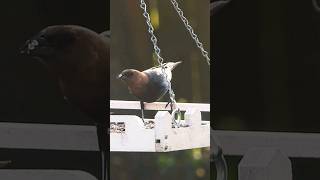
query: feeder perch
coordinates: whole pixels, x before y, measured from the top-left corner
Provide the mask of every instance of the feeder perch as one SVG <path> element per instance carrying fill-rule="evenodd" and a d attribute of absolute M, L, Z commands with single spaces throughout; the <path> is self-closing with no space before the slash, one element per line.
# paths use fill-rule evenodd
<path fill-rule="evenodd" d="M 164 108 L 166 103 L 145 103 L 145 110 L 162 110 L 157 112 L 154 119 L 145 119 L 148 125 L 144 125 L 140 117 L 133 115 L 110 115 L 110 151 L 127 152 L 168 152 L 188 149 L 208 147 L 210 146 L 210 122 L 201 120 L 201 111 L 206 112 L 210 111 L 210 104 L 178 103 L 177 105 L 181 111 L 186 111 L 184 115 L 185 119 L 180 121 L 181 127 L 176 127 L 172 125 L 172 117 L 170 113 Z M 127 101 L 111 101 L 111 109 L 139 109 L 140 105 L 139 102 Z"/>

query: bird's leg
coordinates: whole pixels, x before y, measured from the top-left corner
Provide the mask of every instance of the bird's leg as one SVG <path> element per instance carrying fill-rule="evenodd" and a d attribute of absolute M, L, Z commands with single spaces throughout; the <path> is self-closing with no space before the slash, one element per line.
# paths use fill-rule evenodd
<path fill-rule="evenodd" d="M 107 180 L 107 156 L 106 158 L 107 152 L 108 140 L 107 135 L 108 131 L 107 127 L 108 128 L 106 123 L 102 123 L 98 122 L 96 126 L 97 130 L 98 141 L 101 161 L 100 163 L 101 169 L 100 168 L 101 176 L 100 180 Z"/>
<path fill-rule="evenodd" d="M 169 104 L 170 104 L 170 109 L 172 114 L 173 110 L 173 104 L 170 100 L 169 103 L 168 101 L 165 107 L 166 109 Z"/>
<path fill-rule="evenodd" d="M 169 93 L 168 92 L 165 96 L 165 98 L 167 102 L 166 106 L 164 107 L 167 108 L 167 107 L 170 103 L 171 114 L 173 111 L 173 103 L 170 97 Z"/>
<path fill-rule="evenodd" d="M 170 104 L 170 100 L 169 103 L 168 101 L 165 107 L 166 109 L 169 104 Z M 171 109 L 172 111 L 172 107 L 171 105 Z"/>
<path fill-rule="evenodd" d="M 141 118 L 144 124 L 145 124 L 144 115 L 144 102 L 142 101 L 140 101 L 141 111 Z"/>

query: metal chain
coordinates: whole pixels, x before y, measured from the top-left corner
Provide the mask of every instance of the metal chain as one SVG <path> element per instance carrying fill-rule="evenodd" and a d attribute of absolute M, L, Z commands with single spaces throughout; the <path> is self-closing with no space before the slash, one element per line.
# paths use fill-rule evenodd
<path fill-rule="evenodd" d="M 164 74 L 169 86 L 169 93 L 170 99 L 174 109 L 176 109 L 176 103 L 174 91 L 172 90 L 171 83 L 168 79 L 167 76 L 167 72 L 166 74 L 165 69 L 163 61 L 164 61 L 160 54 L 161 51 L 157 44 L 157 39 L 155 35 L 154 34 L 154 29 L 152 24 L 151 21 L 149 13 L 147 11 L 147 6 L 144 0 L 140 0 L 140 6 L 143 11 L 143 16 L 146 18 L 146 22 L 148 26 L 148 31 L 151 36 L 151 41 L 153 44 L 155 54 L 156 52 L 158 63 L 160 64 L 162 71 L 163 75 Z"/>
<path fill-rule="evenodd" d="M 140 0 L 140 5 L 141 9 L 143 9 L 144 13 L 143 11 L 143 15 L 146 19 L 146 22 L 148 26 L 148 32 L 150 33 L 151 37 L 152 38 L 150 38 L 153 44 L 155 53 L 156 53 L 157 57 L 157 59 L 160 65 L 162 66 L 163 64 L 163 59 L 160 54 L 161 51 L 157 44 L 157 39 L 155 35 L 154 34 L 154 29 L 152 24 L 151 21 L 149 13 L 147 11 L 147 6 L 144 0 Z"/>
<path fill-rule="evenodd" d="M 171 2 L 173 6 L 178 14 L 180 18 L 189 32 L 192 38 L 195 42 L 197 46 L 201 51 L 202 54 L 205 58 L 209 66 L 210 64 L 210 60 L 208 52 L 204 49 L 203 45 L 200 41 L 198 37 L 195 33 L 193 29 L 189 23 L 189 22 L 185 16 L 184 16 L 183 12 L 179 7 L 179 5 L 176 0 L 171 0 Z"/>

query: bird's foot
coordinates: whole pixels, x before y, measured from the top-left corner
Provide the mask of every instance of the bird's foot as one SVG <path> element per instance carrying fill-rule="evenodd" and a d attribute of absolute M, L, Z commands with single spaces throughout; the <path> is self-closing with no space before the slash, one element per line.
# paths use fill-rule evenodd
<path fill-rule="evenodd" d="M 166 109 L 167 107 L 170 103 L 169 101 L 165 106 Z"/>
<path fill-rule="evenodd" d="M 144 125 L 146 125 L 146 120 L 145 122 L 144 117 L 141 117 L 141 119 Z"/>
<path fill-rule="evenodd" d="M 171 113 L 173 110 L 173 103 L 172 102 L 168 102 L 165 107 L 166 109 L 170 103 L 170 105 Z"/>

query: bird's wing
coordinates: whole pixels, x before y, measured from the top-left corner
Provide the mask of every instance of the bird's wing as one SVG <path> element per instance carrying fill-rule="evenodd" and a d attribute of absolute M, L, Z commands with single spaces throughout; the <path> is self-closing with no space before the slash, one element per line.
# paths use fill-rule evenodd
<path fill-rule="evenodd" d="M 99 34 L 101 35 L 108 38 L 111 38 L 111 31 L 109 30 L 107 31 L 105 31 Z"/>
<path fill-rule="evenodd" d="M 156 73 L 158 75 L 162 74 L 162 70 L 160 66 L 158 67 L 153 67 L 143 71 L 143 72 L 148 74 L 152 74 Z"/>
<path fill-rule="evenodd" d="M 144 71 L 151 70 L 158 68 L 161 68 L 161 66 L 159 65 L 157 66 L 155 66 L 150 68 Z"/>
<path fill-rule="evenodd" d="M 100 35 L 105 42 L 109 44 L 110 43 L 111 35 L 111 31 L 105 31 L 101 33 L 100 34 Z"/>

